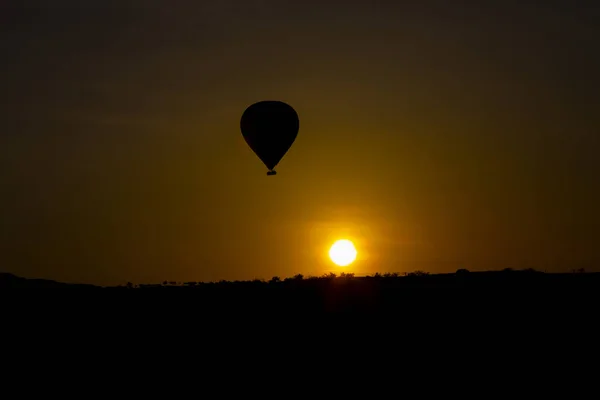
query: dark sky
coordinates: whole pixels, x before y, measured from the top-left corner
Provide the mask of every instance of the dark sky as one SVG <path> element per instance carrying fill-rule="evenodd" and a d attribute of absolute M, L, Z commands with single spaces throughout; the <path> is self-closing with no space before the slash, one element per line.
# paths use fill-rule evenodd
<path fill-rule="evenodd" d="M 358 245 L 359 260 L 344 271 L 364 273 L 423 270 L 434 272 L 531 267 L 542 270 L 600 269 L 600 72 L 600 3 L 590 0 L 406 1 L 274 0 L 164 1 L 139 0 L 97 1 L 43 1 L 1 0 L 0 5 L 0 270 L 25 276 L 104 284 L 174 280 L 249 279 L 343 271 L 325 258 L 333 239 L 350 238 Z M 249 104 L 268 98 L 291 103 L 301 118 L 297 140 L 271 178 L 240 136 L 239 119 Z"/>

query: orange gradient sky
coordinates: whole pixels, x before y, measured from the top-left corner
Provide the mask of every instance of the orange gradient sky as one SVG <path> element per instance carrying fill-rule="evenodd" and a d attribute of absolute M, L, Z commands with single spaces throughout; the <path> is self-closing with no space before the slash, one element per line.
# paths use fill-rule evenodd
<path fill-rule="evenodd" d="M 529 267 L 551 271 L 598 268 L 600 259 L 599 114 L 598 9 L 594 2 L 547 1 L 542 5 L 524 1 L 480 1 L 461 8 L 448 1 L 233 1 L 55 1 L 36 8 L 14 0 L 0 4 L 0 47 L 3 51 L 0 122 L 0 269 L 23 276 L 105 284 L 140 282 L 268 278 L 345 271 L 361 274 L 423 270 L 434 272 Z M 266 99 L 282 100 L 292 105 L 300 116 L 300 135 L 271 178 L 238 131 L 241 114 L 249 104 Z M 334 239 L 353 239 L 359 251 L 357 262 L 344 269 L 333 265 L 326 254 Z"/>

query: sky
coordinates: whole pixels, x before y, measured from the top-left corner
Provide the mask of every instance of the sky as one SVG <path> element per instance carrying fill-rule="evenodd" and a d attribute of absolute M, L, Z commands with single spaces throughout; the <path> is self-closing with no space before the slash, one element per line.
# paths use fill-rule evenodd
<path fill-rule="evenodd" d="M 0 0 L 0 271 L 31 277 L 107 285 L 135 282 L 240 280 L 347 272 L 365 274 L 422 270 L 431 273 L 529 267 L 550 272 L 579 268 L 600 271 L 600 73 L 600 4 L 596 1 L 555 0 L 401 1 L 274 0 L 166 1 L 142 0 L 70 0 L 40 1 Z M 281 100 L 293 106 L 301 119 L 297 140 L 271 176 L 243 140 L 238 123 L 245 108 L 260 100 Z M 353 239 L 359 252 L 357 262 L 347 267 L 337 267 L 326 258 L 329 246 L 339 238 Z"/>

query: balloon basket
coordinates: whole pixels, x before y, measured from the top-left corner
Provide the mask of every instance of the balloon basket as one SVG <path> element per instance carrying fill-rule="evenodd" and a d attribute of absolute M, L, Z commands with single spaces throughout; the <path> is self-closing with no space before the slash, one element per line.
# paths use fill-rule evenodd
<path fill-rule="evenodd" d="M 267 172 L 267 176 L 269 176 L 276 175 L 276 171 L 272 170 Z"/>

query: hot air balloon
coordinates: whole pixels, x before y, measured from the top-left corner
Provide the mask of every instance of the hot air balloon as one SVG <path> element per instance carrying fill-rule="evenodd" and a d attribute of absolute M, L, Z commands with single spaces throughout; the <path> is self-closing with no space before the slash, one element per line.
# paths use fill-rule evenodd
<path fill-rule="evenodd" d="M 241 118 L 240 125 L 242 134 L 246 142 L 252 150 L 265 165 L 269 170 L 266 175 L 276 175 L 274 168 L 288 151 L 296 139 L 299 129 L 299 118 L 295 110 L 289 105 L 280 101 L 260 101 L 249 106 L 244 112 Z"/>

